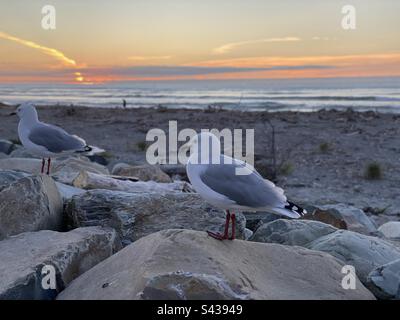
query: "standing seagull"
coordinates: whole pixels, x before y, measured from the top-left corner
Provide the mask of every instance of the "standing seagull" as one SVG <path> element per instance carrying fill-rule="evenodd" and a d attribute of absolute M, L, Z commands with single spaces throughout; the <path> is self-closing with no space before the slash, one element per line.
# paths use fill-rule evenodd
<path fill-rule="evenodd" d="M 217 207 L 226 211 L 226 219 L 224 233 L 221 234 L 208 231 L 209 235 L 219 240 L 227 239 L 232 240 L 235 238 L 235 215 L 231 210 L 250 211 L 267 211 L 275 214 L 293 218 L 299 218 L 307 212 L 298 206 L 288 201 L 282 189 L 277 187 L 271 182 L 263 178 L 254 168 L 242 161 L 221 154 L 221 149 L 220 142 L 216 136 L 207 132 L 202 132 L 192 138 L 188 145 L 190 146 L 191 152 L 187 165 L 187 174 L 191 183 L 196 191 L 208 202 Z M 229 237 L 229 230 L 230 220 L 232 220 L 232 228 L 231 237 Z"/>
<path fill-rule="evenodd" d="M 39 121 L 37 112 L 32 103 L 22 103 L 13 114 L 17 114 L 20 119 L 18 127 L 18 132 L 20 140 L 23 145 L 27 150 L 36 155 L 42 157 L 42 166 L 41 173 L 44 174 L 45 162 L 46 164 L 45 158 L 48 158 L 47 175 L 50 173 L 51 159 L 52 158 L 74 153 L 80 153 L 92 151 L 92 148 L 88 146 L 84 140 L 77 136 L 68 134 L 65 130 L 56 126 L 44 123 Z"/>

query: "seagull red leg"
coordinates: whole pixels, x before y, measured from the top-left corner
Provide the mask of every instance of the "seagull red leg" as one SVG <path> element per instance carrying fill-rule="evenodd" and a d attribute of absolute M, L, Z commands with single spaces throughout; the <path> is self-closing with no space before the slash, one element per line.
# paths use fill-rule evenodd
<path fill-rule="evenodd" d="M 233 240 L 235 239 L 236 225 L 236 217 L 234 213 L 231 214 L 232 226 L 232 233 L 230 238 L 229 239 L 229 240 Z"/>
<path fill-rule="evenodd" d="M 44 158 L 42 158 L 42 162 L 41 173 L 42 175 L 44 173 L 45 163 L 46 162 Z"/>
<path fill-rule="evenodd" d="M 48 176 L 50 173 L 51 159 L 52 158 L 48 158 L 47 174 Z"/>
<path fill-rule="evenodd" d="M 228 235 L 229 229 L 229 225 L 231 217 L 229 210 L 227 210 L 226 214 L 226 218 L 225 225 L 224 234 L 216 233 L 209 231 L 207 231 L 208 235 L 218 240 L 224 240 L 229 238 L 229 233 Z"/>

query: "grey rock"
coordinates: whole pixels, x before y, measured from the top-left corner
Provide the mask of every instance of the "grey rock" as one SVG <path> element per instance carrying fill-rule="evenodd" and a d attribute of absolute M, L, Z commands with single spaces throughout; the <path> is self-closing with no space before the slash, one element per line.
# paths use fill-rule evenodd
<path fill-rule="evenodd" d="M 82 171 L 105 175 L 109 175 L 109 171 L 106 167 L 94 162 L 91 162 L 88 158 L 84 157 L 71 157 L 64 160 L 58 161 L 53 165 L 52 175 L 57 181 L 65 184 L 72 185 L 74 180 Z"/>
<path fill-rule="evenodd" d="M 383 235 L 386 238 L 394 240 L 400 240 L 400 221 L 390 221 L 380 226 L 378 229 Z"/>
<path fill-rule="evenodd" d="M 206 233 L 190 230 L 164 230 L 144 237 L 97 265 L 73 281 L 57 298 L 61 300 L 82 299 L 243 299 L 374 299 L 373 295 L 357 280 L 356 290 L 345 290 L 340 286 L 343 276 L 341 272 L 342 265 L 338 260 L 324 253 L 309 250 L 304 248 L 237 240 L 233 241 L 217 241 L 209 237 Z"/>
<path fill-rule="evenodd" d="M 63 203 L 55 183 L 50 177 L 42 175 L 40 176 L 29 176 L 16 180 L 0 191 L 0 239 L 23 232 L 47 229 L 52 230 L 60 230 L 63 217 Z"/>
<path fill-rule="evenodd" d="M 51 176 L 62 183 L 71 185 L 73 180 L 76 178 L 81 171 L 94 172 L 92 173 L 108 175 L 109 173 L 107 168 L 91 161 L 84 157 L 79 158 L 75 157 L 71 157 L 63 160 L 52 160 L 51 167 Z M 7 170 L 20 171 L 35 174 L 39 174 L 41 169 L 42 163 L 42 159 L 24 158 L 7 158 L 5 159 L 0 159 L 0 170 Z"/>
<path fill-rule="evenodd" d="M 7 187 L 12 183 L 24 177 L 28 176 L 28 174 L 22 172 L 18 172 L 10 170 L 0 170 L 0 191 L 1 191 L 6 187 Z"/>
<path fill-rule="evenodd" d="M 254 232 L 261 226 L 266 223 L 276 220 L 280 219 L 281 217 L 277 215 L 271 213 L 265 212 L 255 212 L 257 213 L 251 212 L 243 212 L 246 218 L 246 227 Z"/>
<path fill-rule="evenodd" d="M 119 163 L 114 166 L 112 173 L 114 175 L 125 176 L 136 177 L 143 181 L 153 181 L 165 183 L 172 182 L 171 178 L 167 174 L 161 170 L 159 166 L 151 165 L 146 165 L 148 164 L 134 166 L 127 164 L 123 163 Z"/>
<path fill-rule="evenodd" d="M 315 221 L 279 219 L 265 224 L 258 228 L 254 234 L 249 240 L 252 241 L 270 243 L 276 243 L 288 245 L 292 245 L 305 246 L 311 242 L 321 237 L 335 232 L 337 229 L 330 225 Z"/>
<path fill-rule="evenodd" d="M 8 155 L 12 158 L 38 158 L 38 156 L 33 154 L 27 150 L 27 149 L 22 146 L 19 146 Z"/>
<path fill-rule="evenodd" d="M 307 245 L 307 248 L 328 253 L 339 259 L 349 265 L 354 266 L 358 276 L 363 283 L 367 282 L 368 274 L 375 268 L 393 261 L 400 258 L 400 249 L 392 244 L 384 240 L 375 237 L 363 235 L 355 232 L 343 230 L 339 230 L 319 238 Z"/>
<path fill-rule="evenodd" d="M 59 192 L 64 202 L 72 198 L 73 196 L 85 194 L 84 193 L 87 191 L 85 190 L 71 186 L 58 182 L 56 182 L 56 185 Z"/>
<path fill-rule="evenodd" d="M 3 154 L 9 155 L 11 153 L 14 148 L 14 144 L 11 142 L 7 140 L 2 140 L 1 138 L 0 143 L 0 153 L 5 153 Z"/>
<path fill-rule="evenodd" d="M 8 170 L 24 172 L 29 173 L 38 174 L 40 173 L 42 161 L 40 159 L 26 158 L 6 158 L 4 159 L 0 159 L 0 170 Z"/>
<path fill-rule="evenodd" d="M 116 229 L 125 246 L 134 241 L 149 234 L 165 229 L 177 228 L 198 230 L 202 231 L 209 230 L 216 232 L 222 232 L 225 222 L 225 213 L 220 210 L 216 210 L 202 200 L 197 194 L 179 193 L 160 194 L 156 193 L 132 193 L 104 190 L 92 190 L 81 195 L 75 196 L 65 205 L 70 227 L 92 226 L 97 225 L 112 227 Z M 237 224 L 237 237 L 241 239 L 245 238 L 245 217 L 241 214 L 236 214 Z"/>
<path fill-rule="evenodd" d="M 355 207 L 340 203 L 338 204 L 331 204 L 322 206 L 318 206 L 316 210 L 310 215 L 306 216 L 306 220 L 307 219 L 315 220 L 330 224 L 338 228 L 345 229 L 352 231 L 369 235 L 377 233 L 377 228 L 374 222 L 370 220 L 363 210 Z"/>
<path fill-rule="evenodd" d="M 382 299 L 395 299 L 400 300 L 400 259 L 399 259 L 379 267 L 373 270 L 368 276 L 367 281 L 367 285 L 370 290 L 374 293 L 377 298 Z"/>
<path fill-rule="evenodd" d="M 0 242 L 0 299 L 13 299 L 17 300 L 24 299 L 54 299 L 58 292 L 64 289 L 72 280 L 111 255 L 121 247 L 114 230 L 97 227 L 90 228 L 81 228 L 65 233 L 50 231 L 43 231 L 23 233 L 9 238 Z M 44 290 L 42 286 L 42 272 L 45 265 L 54 267 L 56 274 L 56 288 Z"/>
<path fill-rule="evenodd" d="M 4 154 L 5 153 L 0 153 L 0 159 L 4 159 L 8 158 L 8 155 Z"/>

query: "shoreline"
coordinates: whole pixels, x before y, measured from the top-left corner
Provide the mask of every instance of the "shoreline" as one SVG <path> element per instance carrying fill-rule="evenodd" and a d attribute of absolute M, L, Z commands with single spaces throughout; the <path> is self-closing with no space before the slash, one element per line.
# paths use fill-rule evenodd
<path fill-rule="evenodd" d="M 240 109 L 240 105 L 235 108 L 230 108 L 216 104 L 215 105 L 211 104 L 206 107 L 176 107 L 166 106 L 162 104 L 149 106 L 130 106 L 124 107 L 120 105 L 110 106 L 91 106 L 76 104 L 42 104 L 36 105 L 39 108 L 52 108 L 56 107 L 63 108 L 72 108 L 95 110 L 99 109 L 102 110 L 114 110 L 118 109 L 123 110 L 152 110 L 158 112 L 164 112 L 165 110 L 178 111 L 188 111 L 211 112 L 221 112 L 225 111 L 229 112 L 250 113 L 265 113 L 269 114 L 280 113 L 306 113 L 304 114 L 315 113 L 333 112 L 342 113 L 350 112 L 363 113 L 383 114 L 394 115 L 400 115 L 400 107 L 398 111 L 395 107 L 355 107 L 353 106 L 341 107 L 309 108 L 293 108 L 279 109 L 279 107 L 273 107 L 271 106 L 263 108 L 262 107 L 244 108 Z M 14 104 L 5 103 L 0 101 L 0 107 L 12 108 L 17 106 L 18 104 L 12 105 Z"/>

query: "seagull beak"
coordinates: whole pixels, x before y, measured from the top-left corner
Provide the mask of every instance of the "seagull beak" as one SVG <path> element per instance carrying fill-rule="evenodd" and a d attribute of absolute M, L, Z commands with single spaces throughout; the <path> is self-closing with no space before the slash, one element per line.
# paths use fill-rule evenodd
<path fill-rule="evenodd" d="M 14 116 L 18 113 L 15 112 L 12 112 L 8 115 L 10 116 Z"/>

